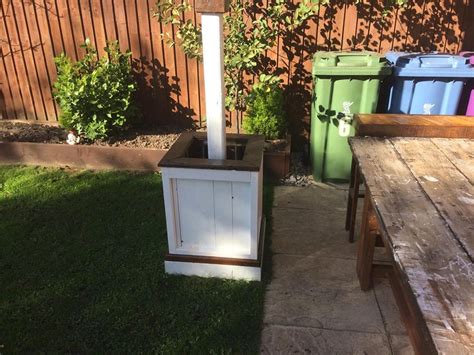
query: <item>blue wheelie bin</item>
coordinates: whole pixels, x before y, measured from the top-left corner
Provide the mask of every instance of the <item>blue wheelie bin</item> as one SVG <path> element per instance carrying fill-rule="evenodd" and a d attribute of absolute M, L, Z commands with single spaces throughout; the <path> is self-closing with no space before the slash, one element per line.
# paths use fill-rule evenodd
<path fill-rule="evenodd" d="M 467 80 L 474 77 L 474 72 L 468 58 L 455 55 L 431 53 L 427 54 L 418 54 L 392 53 L 387 57 L 393 61 L 393 75 L 389 90 L 387 107 L 389 113 L 456 115 L 457 109 L 463 88 Z"/>

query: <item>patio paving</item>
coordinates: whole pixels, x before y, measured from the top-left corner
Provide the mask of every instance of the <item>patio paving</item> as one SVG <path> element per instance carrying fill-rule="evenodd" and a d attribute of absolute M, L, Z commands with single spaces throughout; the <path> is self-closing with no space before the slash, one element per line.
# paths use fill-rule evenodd
<path fill-rule="evenodd" d="M 265 353 L 366 354 L 414 354 L 387 280 L 376 280 L 373 290 L 366 292 L 360 291 L 356 273 L 356 243 L 352 244 L 347 241 L 347 233 L 344 228 L 347 197 L 347 190 L 321 184 L 305 187 L 280 186 L 275 188 L 275 196 L 273 204 L 271 245 L 272 255 L 272 276 L 266 290 L 264 322 L 261 351 Z"/>

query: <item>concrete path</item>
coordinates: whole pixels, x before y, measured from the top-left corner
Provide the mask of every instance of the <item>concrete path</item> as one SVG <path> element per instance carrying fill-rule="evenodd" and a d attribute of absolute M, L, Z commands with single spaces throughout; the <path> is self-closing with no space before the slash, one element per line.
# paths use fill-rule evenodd
<path fill-rule="evenodd" d="M 262 352 L 271 354 L 280 353 L 347 354 L 414 354 L 400 318 L 388 281 L 384 280 L 377 281 L 373 290 L 364 293 L 360 290 L 356 274 L 356 243 L 350 244 L 347 240 L 347 233 L 344 228 L 347 191 L 324 185 L 304 187 L 275 187 L 275 196 L 272 213 L 273 221 L 271 238 L 272 262 L 272 277 L 266 291 L 264 325 L 262 336 Z"/>

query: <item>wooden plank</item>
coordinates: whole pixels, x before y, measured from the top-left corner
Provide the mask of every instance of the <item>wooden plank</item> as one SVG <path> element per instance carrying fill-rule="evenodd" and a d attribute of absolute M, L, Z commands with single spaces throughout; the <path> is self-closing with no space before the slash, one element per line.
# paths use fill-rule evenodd
<path fill-rule="evenodd" d="M 5 95 L 5 99 L 7 118 L 22 119 L 26 119 L 26 114 L 20 89 L 18 83 L 18 79 L 11 52 L 9 43 L 10 43 L 6 27 L 2 6 L 0 6 L 0 14 L 2 18 L 0 20 L 0 46 L 3 69 L 2 78 L 2 91 Z M 11 96 L 11 101 L 7 98 Z M 9 95 L 7 94 L 7 90 L 9 91 Z"/>
<path fill-rule="evenodd" d="M 52 92 L 52 87 L 55 81 L 57 76 L 56 67 L 54 60 L 55 55 L 52 40 L 51 33 L 49 30 L 49 25 L 47 16 L 44 8 L 40 6 L 35 6 L 34 8 L 36 19 L 38 24 L 39 32 L 39 39 L 42 44 L 43 55 L 46 67 L 46 74 L 48 79 L 49 89 L 48 87 L 50 93 L 54 110 L 54 117 L 48 120 L 54 122 L 58 120 L 59 116 L 59 107 L 54 98 Z"/>
<path fill-rule="evenodd" d="M 56 1 L 58 17 L 60 35 L 62 39 L 63 49 L 66 54 L 67 55 L 74 60 L 77 60 L 78 57 L 77 48 L 73 34 L 73 30 L 71 26 L 68 4 L 66 0 L 54 0 Z M 85 4 L 87 1 L 84 1 Z"/>
<path fill-rule="evenodd" d="M 352 138 L 350 143 L 372 196 L 382 235 L 393 253 L 396 268 L 404 278 L 402 282 L 413 291 L 412 300 L 420 310 L 420 331 L 425 340 L 424 349 L 418 349 L 422 353 L 435 353 L 460 354 L 474 352 L 474 335 L 472 331 L 474 320 L 474 265 L 456 240 L 443 219 L 396 151 L 388 139 L 366 138 Z"/>
<path fill-rule="evenodd" d="M 74 43 L 78 57 L 78 58 L 82 58 L 85 54 L 85 50 L 80 46 L 85 42 L 86 36 L 84 30 L 82 19 L 82 15 L 80 5 L 81 0 L 68 0 L 68 8 L 69 12 L 72 31 L 75 43 Z"/>
<path fill-rule="evenodd" d="M 144 1 L 138 1 L 136 4 L 136 17 L 137 19 L 138 39 L 140 43 L 140 54 L 136 60 L 136 64 L 135 69 L 138 75 L 136 75 L 139 87 L 139 95 L 141 105 L 146 108 L 144 112 L 144 118 L 151 122 L 156 116 L 156 112 L 155 107 L 159 105 L 154 101 L 154 97 L 151 85 L 153 81 L 153 65 L 152 67 L 153 51 L 151 41 L 148 4 L 146 0 Z"/>
<path fill-rule="evenodd" d="M 174 55 L 176 75 L 175 79 L 177 84 L 177 97 L 178 105 L 176 105 L 177 118 L 182 119 L 183 121 L 187 120 L 187 109 L 189 106 L 188 78 L 187 58 L 181 48 L 178 45 L 174 47 Z M 174 25 L 172 30 L 174 42 L 179 40 L 176 37 L 176 33 L 177 29 Z M 177 0 L 177 2 L 181 2 L 184 0 Z"/>
<path fill-rule="evenodd" d="M 4 56 L 2 53 L 3 52 L 0 48 L 1 65 L 0 66 L 0 111 L 0 119 L 17 119 L 15 109 L 13 98 L 12 89 L 10 84 L 10 80 L 5 61 Z"/>
<path fill-rule="evenodd" d="M 43 104 L 44 114 L 43 120 L 57 120 L 57 114 L 55 105 L 51 90 L 52 84 L 49 71 L 54 70 L 51 66 L 53 58 L 50 57 L 46 58 L 45 44 L 40 34 L 42 31 L 37 20 L 35 3 L 23 3 L 23 14 L 25 17 L 26 26 L 28 30 L 30 43 L 30 50 L 34 64 L 35 74 L 38 85 L 38 90 L 40 93 Z M 50 65 L 48 68 L 48 60 Z"/>
<path fill-rule="evenodd" d="M 474 141 L 470 140 L 463 140 L 439 139 L 439 138 L 432 140 L 433 142 L 468 180 L 472 184 L 474 184 L 474 164 L 471 163 L 474 158 Z"/>
<path fill-rule="evenodd" d="M 356 46 L 357 42 L 356 36 L 358 20 L 357 5 L 351 1 L 346 2 L 345 8 L 346 14 L 343 37 L 342 50 L 354 50 Z"/>
<path fill-rule="evenodd" d="M 355 117 L 357 134 L 361 136 L 412 137 L 429 137 L 452 138 L 474 138 L 474 120 L 465 116 L 412 115 L 388 114 L 357 114 Z"/>
<path fill-rule="evenodd" d="M 378 53 L 384 53 L 391 49 L 394 36 L 393 35 L 396 24 L 398 13 L 398 7 L 390 7 L 388 12 L 385 13 L 383 8 L 379 7 L 378 12 L 378 20 L 380 23 L 380 30 L 379 45 L 377 49 Z"/>
<path fill-rule="evenodd" d="M 49 32 L 49 35 L 51 39 L 51 43 L 54 55 L 57 56 L 64 52 L 64 42 L 61 34 L 61 30 L 59 20 L 60 15 L 59 14 L 57 5 L 55 0 L 44 0 L 44 14 L 47 20 Z"/>
<path fill-rule="evenodd" d="M 186 78 L 187 76 L 186 85 L 186 90 L 188 99 L 188 103 L 185 111 L 187 111 L 187 115 L 189 118 L 188 124 L 192 126 L 193 122 L 199 124 L 198 110 L 200 103 L 200 98 L 197 90 L 199 77 L 198 67 L 199 63 L 196 59 L 186 59 Z M 187 12 L 184 16 L 184 20 L 190 20 L 195 24 L 195 17 L 193 12 Z"/>
<path fill-rule="evenodd" d="M 12 5 L 13 14 L 16 21 L 16 25 L 19 47 L 23 58 L 23 62 L 30 86 L 30 90 L 35 108 L 35 120 L 47 120 L 47 113 L 38 75 L 38 67 L 34 55 L 34 51 L 36 51 L 39 44 L 31 41 L 31 33 L 25 14 L 24 4 L 21 2 L 13 2 Z"/>
<path fill-rule="evenodd" d="M 398 51 L 403 51 L 406 46 L 406 41 L 408 36 L 409 28 L 410 21 L 408 20 L 410 16 L 409 13 L 413 4 L 410 1 L 406 7 L 402 7 L 398 9 L 396 22 L 392 36 L 393 37 L 391 50 Z"/>
<path fill-rule="evenodd" d="M 105 31 L 106 41 L 110 42 L 118 39 L 117 30 L 115 24 L 115 19 L 114 4 L 113 0 L 102 0 L 101 2 L 103 18 L 102 18 Z"/>
<path fill-rule="evenodd" d="M 318 22 L 317 45 L 317 50 L 330 50 L 331 40 L 332 25 L 331 20 L 331 12 L 327 3 L 320 6 L 318 14 Z"/>
<path fill-rule="evenodd" d="M 36 110 L 33 98 L 31 86 L 28 75 L 26 71 L 26 64 L 22 52 L 23 52 L 21 44 L 19 40 L 15 17 L 15 13 L 13 10 L 13 4 L 11 3 L 2 2 L 0 5 L 2 6 L 2 13 L 3 21 L 5 21 L 6 32 L 8 43 L 8 51 L 12 59 L 14 68 L 23 105 L 25 114 L 25 119 L 30 120 L 36 120 Z"/>
<path fill-rule="evenodd" d="M 129 37 L 126 14 L 125 0 L 121 0 L 117 1 L 114 1 L 114 22 L 117 30 L 117 34 L 121 51 L 125 51 L 130 49 L 130 37 Z"/>
<path fill-rule="evenodd" d="M 150 20 L 151 41 L 152 47 L 152 74 L 153 80 L 152 85 L 153 91 L 153 95 L 156 101 L 155 106 L 152 110 L 155 116 L 153 120 L 154 123 L 168 123 L 165 121 L 170 111 L 170 98 L 168 94 L 169 90 L 169 80 L 167 74 L 165 51 L 166 44 L 161 40 L 162 30 L 162 24 L 153 16 Z M 153 6 L 153 0 L 148 0 L 149 7 Z"/>
<path fill-rule="evenodd" d="M 143 60 L 145 67 L 147 79 L 151 79 L 151 71 L 149 67 L 153 56 L 151 43 L 150 22 L 149 24 L 150 18 L 149 14 L 148 1 L 138 1 L 136 10 L 137 12 L 137 20 L 139 37 L 141 53 L 140 55 Z"/>
<path fill-rule="evenodd" d="M 84 39 L 89 39 L 92 45 L 97 49 L 97 44 L 95 39 L 95 35 L 93 22 L 91 16 L 91 10 L 89 0 L 78 0 L 79 8 L 81 17 L 82 27 L 84 34 Z"/>
<path fill-rule="evenodd" d="M 391 141 L 395 148 L 400 154 L 412 173 L 446 222 L 458 240 L 467 252 L 471 260 L 474 260 L 474 207 L 474 187 L 465 177 L 430 139 L 393 138 Z M 465 163 L 474 167 L 474 158 Z M 462 141 L 457 144 L 462 146 Z"/>
<path fill-rule="evenodd" d="M 161 28 L 163 35 L 163 41 L 162 46 L 164 54 L 163 58 L 163 62 L 165 65 L 165 69 L 163 72 L 163 79 L 166 83 L 165 89 L 167 93 L 168 97 L 168 114 L 176 112 L 179 102 L 179 88 L 180 84 L 177 78 L 176 63 L 175 53 L 176 49 L 175 46 L 171 47 L 166 43 L 167 37 L 168 39 L 167 33 L 173 38 L 172 24 L 161 24 Z M 172 122 L 169 123 L 173 124 Z"/>
<path fill-rule="evenodd" d="M 96 43 L 96 47 L 98 51 L 98 56 L 104 56 L 106 53 L 104 49 L 106 47 L 107 41 L 103 18 L 104 18 L 104 14 L 102 12 L 101 0 L 90 0 L 90 10 L 94 32 L 95 39 Z"/>
<path fill-rule="evenodd" d="M 132 65 L 137 69 L 138 63 L 134 63 L 141 57 L 141 49 L 140 38 L 139 34 L 138 21 L 135 1 L 126 1 L 125 11 L 129 38 L 130 42 L 130 49 L 132 52 Z"/>

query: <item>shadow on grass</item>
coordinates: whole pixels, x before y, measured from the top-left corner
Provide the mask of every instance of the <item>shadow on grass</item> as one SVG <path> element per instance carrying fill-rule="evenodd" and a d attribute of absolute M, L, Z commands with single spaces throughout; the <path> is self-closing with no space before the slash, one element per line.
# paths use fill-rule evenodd
<path fill-rule="evenodd" d="M 52 351 L 57 352 L 88 352 L 105 351 L 182 353 L 187 352 L 257 352 L 259 344 L 265 284 L 192 277 L 169 276 L 164 273 L 163 258 L 167 249 L 165 219 L 160 175 L 154 174 L 139 174 L 108 172 L 96 173 L 34 168 L 0 167 L 0 283 L 3 289 L 0 304 L 0 343 L 4 352 Z M 267 206 L 271 206 L 272 189 L 267 189 Z"/>

